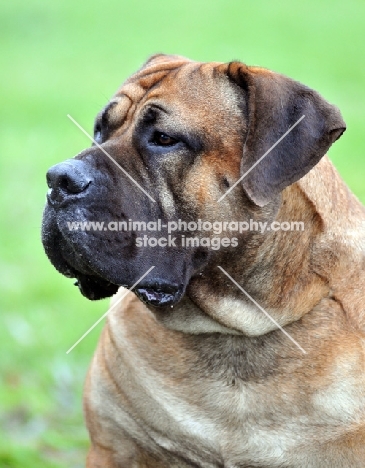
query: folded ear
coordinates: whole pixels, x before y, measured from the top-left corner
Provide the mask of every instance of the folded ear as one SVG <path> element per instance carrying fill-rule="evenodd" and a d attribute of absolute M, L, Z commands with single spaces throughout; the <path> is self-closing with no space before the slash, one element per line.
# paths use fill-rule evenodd
<path fill-rule="evenodd" d="M 338 109 L 322 98 L 318 93 L 303 85 L 282 75 L 261 68 L 249 67 L 239 62 L 233 62 L 226 66 L 226 74 L 247 94 L 248 114 L 248 132 L 246 136 L 241 165 L 241 176 L 246 174 L 242 180 L 243 188 L 252 201 L 259 206 L 264 206 L 286 187 L 303 177 L 325 154 L 332 143 L 340 137 L 347 128 Z M 302 117 L 302 120 L 259 162 L 260 158 Z"/>

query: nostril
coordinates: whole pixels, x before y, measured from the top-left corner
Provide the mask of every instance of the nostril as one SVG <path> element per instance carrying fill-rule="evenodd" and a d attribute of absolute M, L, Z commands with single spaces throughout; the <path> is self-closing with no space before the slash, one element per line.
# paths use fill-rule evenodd
<path fill-rule="evenodd" d="M 59 187 L 64 190 L 73 192 L 73 189 L 69 190 L 73 185 L 71 181 L 70 180 L 67 176 L 61 176 L 58 182 Z"/>
<path fill-rule="evenodd" d="M 59 188 L 64 191 L 66 192 L 75 194 L 80 193 L 86 189 L 89 185 L 91 181 L 87 179 L 82 177 L 77 177 L 76 173 L 74 178 L 70 178 L 68 175 L 60 176 L 58 183 Z"/>
<path fill-rule="evenodd" d="M 52 187 L 53 183 L 52 185 L 52 181 L 49 170 L 46 175 L 47 186 L 51 189 L 54 187 Z"/>

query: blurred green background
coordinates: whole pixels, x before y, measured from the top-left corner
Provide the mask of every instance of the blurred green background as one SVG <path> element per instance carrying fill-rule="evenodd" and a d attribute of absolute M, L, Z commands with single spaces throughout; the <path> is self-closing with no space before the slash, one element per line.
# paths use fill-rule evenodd
<path fill-rule="evenodd" d="M 0 226 L 0 467 L 82 467 L 87 447 L 87 437 L 82 420 L 81 395 L 83 382 L 101 327 L 96 328 L 69 356 L 64 353 L 106 310 L 109 301 L 92 303 L 83 298 L 69 280 L 58 274 L 45 257 L 40 241 L 40 225 L 46 190 L 45 174 L 48 167 L 74 155 L 90 143 L 65 115 L 70 114 L 91 133 L 95 115 L 127 76 L 134 71 L 151 54 L 158 52 L 181 54 L 200 61 L 227 61 L 238 59 L 252 65 L 260 65 L 288 75 L 314 88 L 341 109 L 349 129 L 330 151 L 330 156 L 353 191 L 365 202 L 365 141 L 362 131 L 365 120 L 365 2 L 361 0 L 309 0 L 305 2 L 282 1 L 204 0 L 106 1 L 34 0 L 13 0 L 2 4 L 0 14 L 1 117 L 0 138 Z"/>

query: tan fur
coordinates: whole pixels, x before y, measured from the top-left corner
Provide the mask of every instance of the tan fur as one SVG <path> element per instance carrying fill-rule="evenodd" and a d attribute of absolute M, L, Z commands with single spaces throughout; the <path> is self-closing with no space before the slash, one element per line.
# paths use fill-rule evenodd
<path fill-rule="evenodd" d="M 270 232 L 263 240 L 251 239 L 244 256 L 237 251 L 229 262 L 236 279 L 305 350 L 305 355 L 217 269 L 205 270 L 189 284 L 188 294 L 167 315 L 152 307 L 148 308 L 131 293 L 110 313 L 89 371 L 84 396 L 85 415 L 92 443 L 87 462 L 87 468 L 248 468 L 252 467 L 361 468 L 365 467 L 365 375 L 364 371 L 365 321 L 365 210 L 341 180 L 328 158 L 324 157 L 306 176 L 283 191 L 276 221 L 299 220 L 306 224 L 303 232 Z M 218 205 L 217 177 L 225 175 L 231 183 L 239 177 L 243 133 L 247 123 L 242 122 L 239 99 L 227 80 L 214 78 L 214 71 L 220 64 L 197 64 L 178 57 L 172 60 L 159 56 L 146 65 L 119 90 L 120 102 L 113 110 L 113 118 L 121 121 L 113 136 L 123 135 L 126 140 L 144 103 L 162 100 L 178 113 L 180 127 L 203 129 L 208 141 L 212 142 L 211 150 L 201 156 L 194 170 L 172 188 L 183 194 L 184 204 L 205 219 L 238 219 L 245 210 L 256 216 L 270 216 L 270 206 L 258 214 L 238 187 Z M 174 197 L 162 179 L 155 182 L 166 190 L 161 199 L 166 212 L 173 208 Z M 251 68 L 252 74 L 271 74 L 267 69 Z M 188 91 L 181 86 L 188 81 L 196 86 Z M 122 293 L 122 288 L 115 297 L 116 302 Z"/>

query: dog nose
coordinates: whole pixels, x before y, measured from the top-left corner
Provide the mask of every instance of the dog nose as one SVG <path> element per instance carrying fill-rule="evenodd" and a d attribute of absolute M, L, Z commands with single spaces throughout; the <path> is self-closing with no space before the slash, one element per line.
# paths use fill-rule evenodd
<path fill-rule="evenodd" d="M 48 171 L 46 177 L 48 186 L 50 189 L 48 193 L 48 199 L 50 203 L 59 202 L 63 201 L 69 197 L 74 196 L 86 191 L 92 181 L 92 179 L 87 172 L 85 163 L 80 160 L 73 160 L 71 159 L 53 166 Z"/>

